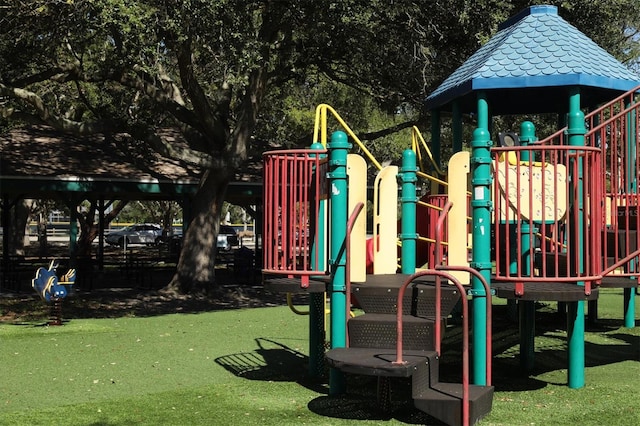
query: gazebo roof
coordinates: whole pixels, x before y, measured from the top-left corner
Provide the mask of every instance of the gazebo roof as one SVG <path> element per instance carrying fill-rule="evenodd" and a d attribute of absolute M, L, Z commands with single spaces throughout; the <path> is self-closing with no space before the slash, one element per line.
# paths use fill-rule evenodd
<path fill-rule="evenodd" d="M 502 24 L 497 34 L 466 61 L 437 88 L 426 100 L 426 106 L 430 109 L 438 108 L 449 109 L 453 101 L 458 100 L 462 112 L 474 112 L 476 107 L 476 92 L 485 90 L 492 112 L 497 115 L 506 114 L 564 112 L 567 107 L 568 87 L 580 86 L 583 105 L 594 106 L 640 85 L 640 76 L 630 70 L 581 32 L 558 15 L 556 6 L 530 6 Z"/>
<path fill-rule="evenodd" d="M 90 193 L 96 196 L 101 195 L 107 199 L 180 199 L 194 195 L 200 183 L 200 172 L 180 162 L 164 158 L 144 144 L 135 144 L 128 135 L 118 134 L 107 136 L 100 134 L 82 137 L 65 134 L 44 125 L 14 129 L 0 136 L 0 194 L 32 198 L 46 198 L 56 193 Z M 227 192 L 229 201 L 236 201 L 240 198 L 254 199 L 261 195 L 260 170 L 252 163 L 236 175 Z M 176 129 L 162 129 L 159 136 L 177 146 L 185 143 Z"/>

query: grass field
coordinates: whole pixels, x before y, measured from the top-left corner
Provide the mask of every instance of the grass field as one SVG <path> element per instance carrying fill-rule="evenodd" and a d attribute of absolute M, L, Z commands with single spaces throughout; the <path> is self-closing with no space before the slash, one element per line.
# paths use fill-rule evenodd
<path fill-rule="evenodd" d="M 377 413 L 375 403 L 375 382 L 365 377 L 349 377 L 348 382 L 351 395 L 339 398 L 328 397 L 326 379 L 310 379 L 307 374 L 308 348 L 308 317 L 295 315 L 285 306 L 213 310 L 185 313 L 142 315 L 135 312 L 118 311 L 112 318 L 73 318 L 61 327 L 42 326 L 43 318 L 0 322 L 0 425 L 255 425 L 437 424 L 405 402 L 407 382 L 394 383 L 394 410 L 388 415 Z M 536 370 L 528 376 L 519 370 L 517 324 L 506 320 L 505 305 L 496 300 L 494 330 L 494 382 L 496 389 L 492 413 L 482 421 L 481 425 L 640 425 L 640 326 L 633 329 L 622 328 L 622 291 L 604 290 L 601 294 L 598 325 L 588 328 L 586 343 L 586 387 L 570 390 L 566 385 L 566 346 L 563 317 L 555 312 L 555 305 L 539 305 L 536 320 Z M 453 326 L 448 333 L 443 360 L 446 368 L 457 371 L 457 329 Z M 1 298 L 0 314 L 11 308 L 8 299 Z"/>

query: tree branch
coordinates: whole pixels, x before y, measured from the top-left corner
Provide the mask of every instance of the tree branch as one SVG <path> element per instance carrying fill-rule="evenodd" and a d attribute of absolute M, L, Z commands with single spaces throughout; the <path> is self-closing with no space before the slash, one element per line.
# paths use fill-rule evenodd
<path fill-rule="evenodd" d="M 86 121 L 80 122 L 71 120 L 57 115 L 52 112 L 38 95 L 28 90 L 18 88 L 10 87 L 0 83 L 0 95 L 5 96 L 25 102 L 34 108 L 38 117 L 45 123 L 55 128 L 77 135 L 88 135 L 98 133 L 104 131 L 104 127 L 103 123 L 96 121 Z"/>

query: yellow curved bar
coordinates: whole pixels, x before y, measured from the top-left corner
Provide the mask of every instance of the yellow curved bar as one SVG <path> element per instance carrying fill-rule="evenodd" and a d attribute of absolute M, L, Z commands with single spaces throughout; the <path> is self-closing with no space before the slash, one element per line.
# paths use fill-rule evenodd
<path fill-rule="evenodd" d="M 428 156 L 431 164 L 439 176 L 444 176 L 444 172 L 440 169 L 438 165 L 435 161 L 431 151 L 417 126 L 412 126 L 412 149 L 421 160 L 421 154 L 419 142 Z M 423 163 L 419 162 L 420 166 Z"/>
<path fill-rule="evenodd" d="M 446 187 L 448 186 L 448 182 L 431 175 L 426 174 L 425 172 L 419 171 L 415 174 L 418 176 L 431 181 L 437 183 Z"/>
<path fill-rule="evenodd" d="M 309 315 L 309 311 L 301 311 L 296 308 L 293 304 L 293 300 L 291 292 L 286 294 L 287 300 L 287 304 L 291 311 L 295 313 L 297 315 Z"/>
<path fill-rule="evenodd" d="M 327 104 L 319 104 L 316 109 L 316 121 L 314 127 L 314 141 L 320 141 L 326 148 L 327 138 L 327 112 L 330 112 L 346 132 L 356 143 L 370 161 L 381 171 L 382 166 L 360 140 L 346 123 L 332 107 Z"/>
<path fill-rule="evenodd" d="M 294 304 L 293 303 L 293 298 L 292 293 L 288 293 L 286 294 L 287 298 L 287 304 L 291 311 L 298 315 L 304 316 L 309 315 L 309 311 L 302 311 L 296 308 Z M 331 314 L 329 309 L 325 309 L 325 315 Z M 353 311 L 350 311 L 350 316 L 354 318 L 355 314 Z M 324 297 L 325 301 L 325 307 L 326 305 L 326 292 Z M 326 323 L 326 318 L 325 320 L 325 325 Z"/>

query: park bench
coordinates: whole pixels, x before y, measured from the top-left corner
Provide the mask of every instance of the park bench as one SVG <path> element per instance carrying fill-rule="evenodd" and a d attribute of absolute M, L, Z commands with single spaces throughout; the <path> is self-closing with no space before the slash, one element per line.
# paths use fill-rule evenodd
<path fill-rule="evenodd" d="M 51 305 L 51 317 L 48 325 L 62 325 L 62 302 L 69 294 L 73 288 L 75 282 L 76 274 L 75 269 L 69 269 L 65 274 L 58 278 L 56 270 L 59 265 L 56 260 L 52 260 L 48 269 L 41 267 L 36 270 L 35 276 L 32 281 L 32 287 L 45 302 Z"/>

